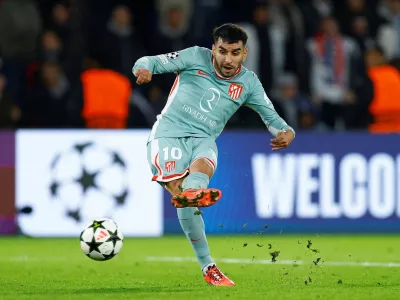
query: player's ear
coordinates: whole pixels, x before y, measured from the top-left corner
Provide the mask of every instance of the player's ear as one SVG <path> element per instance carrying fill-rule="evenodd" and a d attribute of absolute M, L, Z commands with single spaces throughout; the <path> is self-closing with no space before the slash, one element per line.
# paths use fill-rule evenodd
<path fill-rule="evenodd" d="M 245 46 L 244 51 L 243 62 L 246 60 L 248 52 L 248 48 L 246 47 Z"/>
<path fill-rule="evenodd" d="M 212 54 L 215 58 L 215 54 L 216 48 L 214 43 L 212 46 Z"/>

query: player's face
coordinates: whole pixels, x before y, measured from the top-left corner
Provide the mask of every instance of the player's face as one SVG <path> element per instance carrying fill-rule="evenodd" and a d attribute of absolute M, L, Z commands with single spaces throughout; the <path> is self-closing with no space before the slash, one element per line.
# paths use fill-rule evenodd
<path fill-rule="evenodd" d="M 214 66 L 218 73 L 224 77 L 229 77 L 233 76 L 243 62 L 246 60 L 247 50 L 244 46 L 242 41 L 235 43 L 228 43 L 224 42 L 220 39 L 212 46 L 212 50 L 214 59 Z"/>

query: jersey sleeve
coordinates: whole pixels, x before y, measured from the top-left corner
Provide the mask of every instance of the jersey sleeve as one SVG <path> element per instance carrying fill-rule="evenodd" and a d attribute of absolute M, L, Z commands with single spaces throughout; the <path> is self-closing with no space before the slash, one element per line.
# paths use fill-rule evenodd
<path fill-rule="evenodd" d="M 252 109 L 258 113 L 269 131 L 270 131 L 272 135 L 277 136 L 278 133 L 283 130 L 289 130 L 293 131 L 294 136 L 296 131 L 291 127 L 279 116 L 274 107 L 263 88 L 261 83 L 257 77 L 256 79 L 256 83 L 253 91 L 246 100 L 244 104 Z"/>
<path fill-rule="evenodd" d="M 200 47 L 195 46 L 179 51 L 166 54 L 162 54 L 154 56 L 146 56 L 141 58 L 137 60 L 133 67 L 132 72 L 134 73 L 136 69 L 141 69 L 141 68 L 149 70 L 150 72 L 154 74 L 173 73 L 177 72 L 182 71 L 192 66 L 196 62 L 196 58 L 198 55 L 198 48 Z"/>

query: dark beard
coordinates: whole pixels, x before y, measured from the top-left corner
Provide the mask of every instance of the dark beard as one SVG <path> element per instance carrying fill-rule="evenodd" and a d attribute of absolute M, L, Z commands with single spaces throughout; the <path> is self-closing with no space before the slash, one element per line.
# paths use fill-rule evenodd
<path fill-rule="evenodd" d="M 222 70 L 222 67 L 220 68 L 215 61 L 214 62 L 213 66 L 216 71 L 217 71 L 219 75 L 225 78 L 228 78 L 233 76 L 233 73 L 234 75 L 237 71 L 239 67 L 233 71 L 235 72 L 232 73 L 232 75 L 225 75 Z"/>

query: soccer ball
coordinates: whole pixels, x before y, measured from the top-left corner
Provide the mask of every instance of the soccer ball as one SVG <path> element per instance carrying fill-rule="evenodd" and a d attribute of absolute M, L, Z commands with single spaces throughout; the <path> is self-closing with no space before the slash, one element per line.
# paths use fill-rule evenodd
<path fill-rule="evenodd" d="M 97 261 L 102 261 L 109 260 L 115 256 L 119 253 L 122 247 L 123 243 L 123 237 L 122 233 L 115 222 L 110 219 L 103 218 L 101 219 L 96 219 L 85 228 L 82 232 L 80 236 L 80 244 L 81 248 L 86 255 L 90 258 Z"/>

